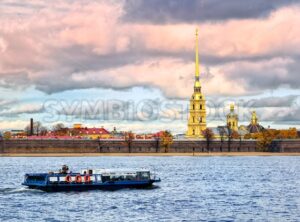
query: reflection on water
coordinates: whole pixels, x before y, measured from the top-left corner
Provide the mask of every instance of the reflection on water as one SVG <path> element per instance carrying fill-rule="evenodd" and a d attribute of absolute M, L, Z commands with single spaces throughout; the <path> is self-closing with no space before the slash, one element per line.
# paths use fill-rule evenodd
<path fill-rule="evenodd" d="M 208 220 L 215 221 L 245 221 L 249 220 L 260 221 L 264 220 L 275 221 L 300 221 L 300 157 L 81 157 L 59 157 L 33 158 L 3 157 L 0 162 L 0 215 L 1 221 L 69 221 L 73 220 L 88 221 L 134 221 L 138 220 L 147 221 L 204 221 Z M 24 173 L 35 172 L 46 172 L 58 169 L 63 164 L 68 164 L 74 171 L 84 168 L 147 168 L 155 171 L 162 180 L 154 189 L 125 189 L 117 191 L 100 191 L 49 193 L 36 190 L 31 190 L 21 186 Z"/>

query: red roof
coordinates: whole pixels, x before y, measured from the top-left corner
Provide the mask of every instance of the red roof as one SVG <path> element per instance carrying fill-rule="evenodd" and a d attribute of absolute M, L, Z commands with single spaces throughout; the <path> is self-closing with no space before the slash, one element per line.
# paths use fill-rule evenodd
<path fill-rule="evenodd" d="M 162 137 L 164 133 L 164 131 L 160 131 L 158 132 L 153 134 L 154 137 Z"/>
<path fill-rule="evenodd" d="M 26 138 L 31 139 L 72 139 L 77 138 L 79 137 L 65 136 L 29 136 Z"/>
<path fill-rule="evenodd" d="M 98 134 L 110 134 L 110 132 L 103 128 L 80 128 L 76 130 L 79 130 L 80 134 L 85 134 L 89 135 Z"/>

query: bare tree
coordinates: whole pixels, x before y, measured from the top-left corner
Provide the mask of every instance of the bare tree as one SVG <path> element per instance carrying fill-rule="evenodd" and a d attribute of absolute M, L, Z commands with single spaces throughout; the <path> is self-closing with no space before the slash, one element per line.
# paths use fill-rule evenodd
<path fill-rule="evenodd" d="M 156 153 L 157 153 L 160 147 L 160 137 L 156 135 L 154 138 L 155 140 Z"/>
<path fill-rule="evenodd" d="M 225 134 L 224 130 L 222 127 L 220 130 L 220 134 L 221 144 L 220 151 L 223 152 L 223 145 Z"/>
<path fill-rule="evenodd" d="M 58 124 L 55 124 L 52 128 L 53 133 L 57 136 L 66 136 L 68 133 L 68 128 L 63 125 L 65 124 L 60 123 L 56 123 Z"/>
<path fill-rule="evenodd" d="M 48 131 L 49 130 L 45 127 L 43 125 L 40 129 L 40 135 L 43 136 L 47 135 Z"/>
<path fill-rule="evenodd" d="M 37 135 L 38 136 L 45 133 L 46 129 L 47 131 L 46 127 L 42 126 L 42 123 L 38 121 L 36 122 L 34 122 L 33 125 L 33 135 Z M 30 124 L 26 126 L 24 130 L 26 134 L 27 135 L 29 136 L 31 132 L 30 128 L 31 130 Z"/>
<path fill-rule="evenodd" d="M 128 147 L 128 152 L 131 153 L 132 143 L 134 139 L 134 134 L 130 131 L 128 132 L 126 132 L 125 135 L 125 141 Z"/>

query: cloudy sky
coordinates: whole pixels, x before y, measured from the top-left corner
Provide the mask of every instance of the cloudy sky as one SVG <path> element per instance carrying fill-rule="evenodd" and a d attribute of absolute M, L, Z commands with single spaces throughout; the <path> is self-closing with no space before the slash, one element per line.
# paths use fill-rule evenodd
<path fill-rule="evenodd" d="M 177 133 L 184 133 L 186 129 L 187 113 L 187 104 L 193 90 L 194 70 L 194 47 L 195 29 L 199 28 L 199 49 L 201 64 L 201 81 L 207 101 L 208 126 L 223 125 L 230 102 L 236 104 L 241 124 L 248 124 L 250 120 L 250 111 L 256 110 L 263 125 L 279 128 L 300 127 L 300 1 L 294 0 L 250 1 L 230 0 L 98 0 L 51 0 L 0 0 L 0 129 L 23 129 L 31 117 L 49 126 L 60 121 L 71 127 L 73 123 L 83 123 L 88 126 L 104 126 L 110 130 L 115 126 L 120 130 L 132 130 L 138 132 L 158 131 L 164 129 L 169 129 Z"/>

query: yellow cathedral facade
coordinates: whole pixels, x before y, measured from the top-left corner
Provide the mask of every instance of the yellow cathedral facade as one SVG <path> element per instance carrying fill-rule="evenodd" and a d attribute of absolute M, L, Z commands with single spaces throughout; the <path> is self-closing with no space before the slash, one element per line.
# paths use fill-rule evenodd
<path fill-rule="evenodd" d="M 192 95 L 190 100 L 189 111 L 188 125 L 188 129 L 186 133 L 186 137 L 195 138 L 199 137 L 197 138 L 203 137 L 202 135 L 202 131 L 206 129 L 206 101 L 204 96 L 202 93 L 200 78 L 199 60 L 198 47 L 198 30 L 196 30 L 195 49 L 195 74 L 194 91 Z"/>

